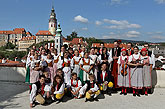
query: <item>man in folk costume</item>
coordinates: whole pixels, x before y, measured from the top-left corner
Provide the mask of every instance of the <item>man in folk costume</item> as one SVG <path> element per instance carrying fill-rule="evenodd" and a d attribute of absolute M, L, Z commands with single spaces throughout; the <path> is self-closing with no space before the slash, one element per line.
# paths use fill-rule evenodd
<path fill-rule="evenodd" d="M 123 88 L 122 89 L 121 93 L 119 94 L 123 95 L 121 94 L 127 95 L 127 88 L 128 88 L 130 84 L 129 83 L 130 79 L 129 81 L 129 69 L 127 64 L 128 62 L 129 57 L 126 55 L 127 50 L 123 48 L 121 51 L 121 53 L 122 51 L 121 56 L 120 55 L 117 64 L 118 62 L 118 82 L 117 82 L 119 87 Z"/>
<path fill-rule="evenodd" d="M 44 70 L 46 73 L 47 71 L 50 78 L 51 78 L 51 82 L 53 82 L 54 74 L 55 74 L 54 71 L 53 65 L 54 63 L 52 57 L 53 56 L 49 53 L 48 55 L 47 53 L 47 59 L 45 61 L 47 65 L 47 66 Z"/>
<path fill-rule="evenodd" d="M 68 84 L 67 85 L 67 86 L 72 97 L 77 98 L 79 97 L 79 93 L 80 89 L 82 86 L 82 84 L 80 80 L 78 80 L 77 75 L 77 73 L 72 73 L 72 77 Z"/>
<path fill-rule="evenodd" d="M 97 80 L 98 64 L 99 64 L 98 56 L 94 54 L 94 48 L 91 48 L 90 52 L 89 57 L 94 63 L 93 65 L 93 69 L 92 69 L 94 74 L 96 78 L 96 82 Z"/>
<path fill-rule="evenodd" d="M 99 87 L 102 93 L 106 93 L 105 92 L 110 96 L 111 96 L 111 89 L 113 86 L 113 82 L 112 84 L 113 79 L 109 70 L 108 71 L 108 67 L 107 63 L 105 63 L 103 62 L 101 66 L 101 70 L 99 71 L 98 75 L 97 79 L 98 77 L 98 81 Z"/>
<path fill-rule="evenodd" d="M 61 51 L 59 55 L 61 58 L 62 60 L 64 58 L 64 54 L 66 51 L 65 46 L 62 46 L 61 49 Z"/>
<path fill-rule="evenodd" d="M 129 57 L 128 64 L 130 68 L 130 77 L 129 75 L 130 81 L 130 87 L 134 88 L 133 89 L 133 96 L 140 96 L 139 91 L 139 90 L 143 88 L 143 80 L 142 65 L 143 65 L 142 62 L 141 57 L 142 57 L 139 52 L 139 49 L 136 45 L 134 48 L 134 54 L 130 56 Z"/>
<path fill-rule="evenodd" d="M 114 83 L 113 81 L 114 85 L 114 88 L 117 88 L 117 84 L 118 70 L 118 66 L 117 62 L 119 57 L 121 53 L 121 48 L 119 47 L 120 43 L 120 41 L 114 41 L 114 48 L 112 48 L 111 52 L 110 50 L 110 55 L 113 60 L 112 62 L 111 71 L 112 75 L 114 78 Z"/>
<path fill-rule="evenodd" d="M 38 81 L 39 77 L 39 75 L 43 74 L 42 73 L 41 69 L 42 71 L 42 63 L 40 59 L 39 61 L 38 55 L 39 54 L 35 53 L 34 58 L 31 62 L 30 71 L 30 83 L 32 84 Z"/>
<path fill-rule="evenodd" d="M 69 54 L 68 56 L 71 60 L 73 58 L 74 54 L 73 48 L 68 48 L 68 52 Z"/>
<path fill-rule="evenodd" d="M 39 102 L 40 104 L 44 104 L 45 102 L 45 98 L 43 96 L 45 92 L 44 93 L 45 81 L 45 76 L 44 75 L 40 75 L 39 80 L 40 81 L 35 82 L 37 83 L 32 84 L 32 89 L 30 95 L 30 106 L 31 108 L 35 106 L 35 101 Z"/>
<path fill-rule="evenodd" d="M 103 49 L 104 47 L 104 43 L 102 43 L 101 42 L 100 47 L 99 53 L 102 54 Z"/>
<path fill-rule="evenodd" d="M 153 69 L 155 66 L 155 56 L 152 51 L 149 51 L 149 44 L 147 42 L 145 45 L 144 43 L 144 48 L 146 48 L 147 52 L 147 54 L 150 58 L 151 56 L 152 64 L 153 64 L 152 67 Z"/>
<path fill-rule="evenodd" d="M 74 56 L 71 61 L 71 65 L 72 71 L 73 72 L 77 73 L 78 78 L 79 77 L 80 69 L 80 65 L 79 65 L 81 58 L 79 55 L 79 52 L 76 48 L 74 51 Z"/>
<path fill-rule="evenodd" d="M 145 95 L 148 95 L 148 89 L 151 89 L 152 87 L 152 82 L 151 78 L 152 80 L 151 76 L 152 66 L 152 61 L 151 57 L 147 55 L 147 49 L 146 48 L 142 48 L 141 52 L 142 56 L 141 59 L 142 57 L 143 63 L 143 67 L 142 71 L 143 75 L 143 82 L 144 86 L 143 91 L 145 91 Z"/>
<path fill-rule="evenodd" d="M 132 43 L 130 42 L 127 43 L 127 48 L 126 55 L 129 56 L 133 54 L 132 45 Z"/>
<path fill-rule="evenodd" d="M 64 54 L 64 58 L 60 60 L 59 60 L 61 68 L 63 69 L 64 75 L 64 83 L 66 84 L 70 81 L 71 75 L 71 61 L 69 57 L 68 56 L 68 52 L 65 52 Z"/>
<path fill-rule="evenodd" d="M 81 58 L 80 63 L 80 68 L 83 72 L 80 73 L 81 77 L 80 75 L 80 81 L 81 79 L 82 83 L 85 83 L 88 79 L 89 81 L 89 74 L 93 74 L 93 71 L 92 70 L 94 62 L 89 58 L 89 54 L 90 53 L 86 52 L 85 51 L 84 58 Z"/>
<path fill-rule="evenodd" d="M 89 77 L 89 81 L 87 81 L 85 85 L 80 89 L 80 98 L 85 94 L 86 94 L 85 97 L 86 98 L 85 102 L 90 101 L 94 101 L 92 100 L 98 101 L 97 97 L 100 93 L 99 87 L 98 86 L 95 81 L 95 76 L 92 74 L 90 74 Z"/>

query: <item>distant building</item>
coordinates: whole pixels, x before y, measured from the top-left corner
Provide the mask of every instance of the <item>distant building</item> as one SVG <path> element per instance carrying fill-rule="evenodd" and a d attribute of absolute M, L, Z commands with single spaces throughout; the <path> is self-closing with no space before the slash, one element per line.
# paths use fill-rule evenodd
<path fill-rule="evenodd" d="M 54 36 L 52 35 L 50 31 L 46 30 L 39 30 L 36 35 L 36 43 L 39 43 L 45 41 L 49 41 L 54 40 Z"/>
<path fill-rule="evenodd" d="M 49 21 L 49 30 L 52 35 L 55 35 L 56 33 L 57 26 L 57 22 L 56 15 L 54 11 L 54 7 L 52 7 L 51 13 Z"/>
<path fill-rule="evenodd" d="M 114 48 L 114 44 L 112 43 L 104 43 L 104 47 L 105 47 L 109 50 L 113 48 Z M 99 43 L 94 43 L 93 42 L 92 47 L 95 47 L 100 48 L 101 46 L 101 44 Z M 124 43 L 120 44 L 121 49 L 122 48 L 126 48 L 126 44 L 122 44 Z"/>
<path fill-rule="evenodd" d="M 10 42 L 16 46 L 18 46 L 18 41 L 23 38 L 27 36 L 26 31 L 24 28 L 15 28 L 14 30 L 4 31 L 0 31 L 0 46 L 4 46 L 5 45 L 9 42 Z"/>
<path fill-rule="evenodd" d="M 36 36 L 31 36 L 29 37 L 25 37 L 21 39 L 20 39 L 18 43 L 19 43 L 18 46 L 18 50 L 21 51 L 27 51 L 27 47 L 28 49 L 31 45 L 36 43 Z"/>
<path fill-rule="evenodd" d="M 76 48 L 79 42 L 82 46 L 86 46 L 88 44 L 84 41 L 83 40 L 82 38 L 73 38 L 72 41 L 68 41 L 67 39 L 63 37 L 63 45 L 66 44 L 67 45 L 72 44 L 74 48 Z"/>

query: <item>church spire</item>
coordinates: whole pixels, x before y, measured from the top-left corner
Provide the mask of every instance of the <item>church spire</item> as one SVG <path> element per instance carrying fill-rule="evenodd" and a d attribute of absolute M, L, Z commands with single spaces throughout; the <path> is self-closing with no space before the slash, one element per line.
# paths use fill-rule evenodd
<path fill-rule="evenodd" d="M 57 27 L 57 21 L 55 12 L 54 7 L 53 5 L 52 7 L 49 21 L 49 30 L 53 36 L 54 35 L 55 35 Z"/>

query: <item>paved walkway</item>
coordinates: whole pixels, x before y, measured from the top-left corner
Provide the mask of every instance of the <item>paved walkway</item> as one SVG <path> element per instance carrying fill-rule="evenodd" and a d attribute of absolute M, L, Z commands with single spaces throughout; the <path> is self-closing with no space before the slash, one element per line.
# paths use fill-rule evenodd
<path fill-rule="evenodd" d="M 120 93 L 114 94 L 111 97 L 106 95 L 105 96 L 101 95 L 99 101 L 97 102 L 90 102 L 84 103 L 85 99 L 81 99 L 75 100 L 76 99 L 70 100 L 66 100 L 66 98 L 65 97 L 64 102 L 58 104 L 54 103 L 50 104 L 51 105 L 45 106 L 38 105 L 33 109 L 43 109 L 48 108 L 53 109 L 51 108 L 60 109 L 94 109 L 138 109 L 165 109 L 165 88 L 156 88 L 153 94 L 148 96 L 134 97 L 133 98 L 132 94 L 128 94 L 127 96 L 122 96 L 118 94 Z M 13 84 L 9 83 L 0 82 L 0 87 L 8 85 L 8 87 L 7 87 L 2 90 L 2 87 L 0 90 L 0 109 L 6 108 L 23 109 L 29 109 L 29 96 L 27 88 L 28 86 L 24 84 L 12 83 Z"/>

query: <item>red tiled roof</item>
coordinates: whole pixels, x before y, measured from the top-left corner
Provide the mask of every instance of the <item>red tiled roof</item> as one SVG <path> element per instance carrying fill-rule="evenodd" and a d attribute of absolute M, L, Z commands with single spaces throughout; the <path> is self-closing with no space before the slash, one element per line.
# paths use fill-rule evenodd
<path fill-rule="evenodd" d="M 36 35 L 51 35 L 52 37 L 52 34 L 47 30 L 39 30 Z"/>
<path fill-rule="evenodd" d="M 73 38 L 73 40 L 71 41 L 66 40 L 66 38 L 63 38 L 63 42 L 68 42 L 74 44 L 72 45 L 77 45 L 78 43 L 83 44 L 83 39 L 81 38 Z"/>
<path fill-rule="evenodd" d="M 0 34 L 13 34 L 13 31 L 9 31 L 11 30 L 7 31 L 0 31 Z"/>
<path fill-rule="evenodd" d="M 94 43 L 93 42 L 92 47 L 100 47 L 100 43 Z"/>
<path fill-rule="evenodd" d="M 25 67 L 25 63 L 24 63 L 17 61 L 6 60 L 6 61 L 7 62 L 2 64 L 2 59 L 0 59 L 0 66 L 7 67 Z"/>
<path fill-rule="evenodd" d="M 24 28 L 15 28 L 12 32 L 11 30 L 5 31 L 0 31 L 0 34 L 25 34 L 26 32 Z"/>
<path fill-rule="evenodd" d="M 21 39 L 20 40 L 20 41 L 31 40 L 35 40 L 36 38 L 36 36 L 32 36 L 30 37 L 25 37 Z"/>
<path fill-rule="evenodd" d="M 28 35 L 31 35 L 32 37 L 32 35 L 29 31 L 25 33 Z"/>
<path fill-rule="evenodd" d="M 23 28 L 16 28 L 12 31 L 25 31 L 25 29 Z"/>
<path fill-rule="evenodd" d="M 114 44 L 112 43 L 104 43 L 104 47 L 109 48 L 113 48 L 114 46 Z M 92 47 L 100 47 L 100 43 L 94 43 L 93 42 Z M 127 44 L 120 44 L 120 47 L 122 48 L 124 48 L 122 47 L 127 48 L 126 45 Z"/>

